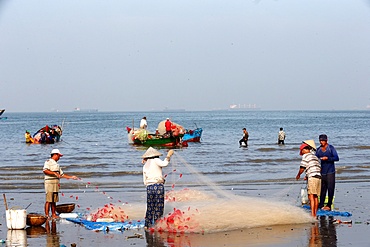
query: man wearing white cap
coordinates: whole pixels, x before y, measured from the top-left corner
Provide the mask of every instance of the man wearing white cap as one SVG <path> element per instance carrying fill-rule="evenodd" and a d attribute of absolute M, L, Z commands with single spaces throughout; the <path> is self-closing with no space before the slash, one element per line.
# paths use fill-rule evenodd
<path fill-rule="evenodd" d="M 51 152 L 51 158 L 44 163 L 43 172 L 45 175 L 44 182 L 46 195 L 45 210 L 45 215 L 49 218 L 49 212 L 51 208 L 52 218 L 54 219 L 59 217 L 56 214 L 56 204 L 59 200 L 58 194 L 60 187 L 60 178 L 74 179 L 75 180 L 80 179 L 76 176 L 66 175 L 59 166 L 58 161 L 62 155 L 58 149 L 53 149 Z"/>
<path fill-rule="evenodd" d="M 166 158 L 162 160 L 158 157 L 163 155 L 160 152 L 153 148 L 149 147 L 142 157 L 144 165 L 143 168 L 143 181 L 146 186 L 147 194 L 147 207 L 145 219 L 145 225 L 146 229 L 154 225 L 157 220 L 163 216 L 164 208 L 164 195 L 165 193 L 164 188 L 164 184 L 165 180 L 162 174 L 162 168 L 168 166 L 171 157 L 174 151 L 172 150 L 169 151 Z"/>

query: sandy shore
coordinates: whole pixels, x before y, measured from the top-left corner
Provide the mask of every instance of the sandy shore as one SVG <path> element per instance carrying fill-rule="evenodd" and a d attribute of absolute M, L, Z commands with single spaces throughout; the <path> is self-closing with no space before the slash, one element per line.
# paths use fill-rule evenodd
<path fill-rule="evenodd" d="M 338 181 L 335 200 L 335 210 L 352 212 L 352 217 L 320 217 L 316 223 L 272 226 L 267 225 L 259 228 L 240 229 L 235 231 L 200 234 L 173 234 L 161 233 L 149 234 L 140 229 L 121 232 L 97 232 L 88 230 L 83 226 L 72 223 L 64 219 L 49 222 L 41 227 L 28 227 L 24 230 L 8 230 L 6 225 L 5 206 L 2 211 L 0 223 L 0 239 L 5 240 L 4 246 L 25 246 L 70 246 L 74 244 L 81 247 L 96 246 L 125 246 L 129 245 L 140 246 L 369 246 L 367 236 L 370 229 L 370 217 L 369 213 L 370 201 L 369 197 L 370 191 L 370 182 L 346 182 Z M 43 204 L 43 194 L 25 193 L 6 193 L 9 206 L 16 206 L 25 207 L 32 202 L 27 212 L 42 212 Z M 98 197 L 90 196 L 91 203 L 98 201 Z M 352 221 L 352 224 L 338 223 L 338 219 L 342 221 Z M 259 185 L 260 188 L 270 189 L 271 185 Z M 264 197 L 263 193 L 253 195 Z"/>

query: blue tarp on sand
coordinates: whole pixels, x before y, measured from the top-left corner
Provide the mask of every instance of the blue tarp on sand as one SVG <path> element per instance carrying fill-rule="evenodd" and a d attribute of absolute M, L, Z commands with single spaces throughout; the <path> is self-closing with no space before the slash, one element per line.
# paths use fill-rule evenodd
<path fill-rule="evenodd" d="M 319 209 L 317 213 L 317 216 L 340 216 L 349 217 L 353 215 L 349 212 L 333 211 L 328 211 Z M 310 211 L 311 209 L 309 205 L 303 205 L 302 207 L 305 209 Z"/>
<path fill-rule="evenodd" d="M 142 221 L 137 221 L 117 222 L 94 222 L 81 218 L 67 218 L 66 220 L 79 224 L 84 225 L 88 230 L 103 231 L 122 231 L 130 229 L 135 229 L 144 228 L 144 220 Z"/>

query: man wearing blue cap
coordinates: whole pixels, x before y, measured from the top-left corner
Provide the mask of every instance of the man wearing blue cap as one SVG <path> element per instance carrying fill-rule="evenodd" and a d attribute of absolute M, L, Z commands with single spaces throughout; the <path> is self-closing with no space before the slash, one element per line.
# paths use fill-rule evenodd
<path fill-rule="evenodd" d="M 316 156 L 320 159 L 321 163 L 321 191 L 320 200 L 318 208 L 325 210 L 331 210 L 333 200 L 334 196 L 335 186 L 335 166 L 334 162 L 339 161 L 339 157 L 336 150 L 332 145 L 328 144 L 328 138 L 326 134 L 322 134 L 319 136 L 320 146 L 316 152 Z M 328 193 L 328 201 L 326 206 L 324 206 L 325 199 L 326 197 L 326 193 Z"/>

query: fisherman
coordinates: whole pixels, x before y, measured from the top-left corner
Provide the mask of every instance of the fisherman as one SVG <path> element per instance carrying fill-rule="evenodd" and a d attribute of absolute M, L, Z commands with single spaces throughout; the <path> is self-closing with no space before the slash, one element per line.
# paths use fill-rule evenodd
<path fill-rule="evenodd" d="M 246 128 L 241 129 L 243 130 L 243 135 L 242 139 L 239 140 L 240 147 L 242 147 L 242 143 L 244 142 L 246 147 L 247 146 L 248 146 L 249 133 L 247 132 Z"/>
<path fill-rule="evenodd" d="M 147 121 L 145 116 L 141 119 L 140 124 L 140 128 L 143 129 L 147 129 Z"/>
<path fill-rule="evenodd" d="M 172 149 L 168 151 L 166 158 L 162 160 L 158 157 L 163 154 L 150 146 L 142 156 L 143 169 L 143 182 L 146 187 L 147 195 L 147 206 L 145 220 L 145 228 L 147 229 L 156 223 L 155 222 L 163 216 L 164 208 L 164 196 L 165 192 L 164 187 L 165 180 L 162 173 L 162 168 L 168 166 L 170 159 L 174 152 Z"/>
<path fill-rule="evenodd" d="M 41 129 L 40 134 L 40 143 L 45 144 L 47 141 L 47 135 L 44 130 L 45 129 Z"/>
<path fill-rule="evenodd" d="M 172 136 L 172 124 L 169 118 L 167 118 L 165 123 L 166 135 L 173 137 Z"/>
<path fill-rule="evenodd" d="M 56 142 L 56 137 L 57 135 L 55 129 L 50 129 L 49 136 L 49 142 L 52 144 Z"/>
<path fill-rule="evenodd" d="M 51 216 L 53 220 L 59 217 L 56 214 L 56 204 L 59 200 L 58 194 L 60 187 L 60 178 L 73 179 L 75 180 L 80 179 L 76 176 L 66 175 L 62 170 L 57 162 L 57 161 L 64 155 L 60 153 L 59 149 L 53 149 L 51 152 L 51 158 L 44 162 L 43 173 L 45 174 L 44 183 L 46 195 L 46 200 L 44 210 L 45 210 L 45 214 L 49 219 L 49 211 L 51 210 L 52 215 Z"/>
<path fill-rule="evenodd" d="M 27 130 L 26 129 L 25 135 L 25 139 L 26 143 L 34 143 L 34 140 L 31 136 L 29 131 Z"/>
<path fill-rule="evenodd" d="M 280 144 L 284 145 L 286 143 L 284 143 L 286 136 L 286 135 L 282 127 L 281 127 L 279 132 L 278 135 L 278 144 Z"/>
<path fill-rule="evenodd" d="M 320 159 L 322 168 L 321 173 L 322 177 L 321 192 L 319 208 L 329 211 L 331 210 L 335 189 L 335 161 L 339 161 L 339 157 L 337 152 L 333 145 L 328 144 L 328 138 L 326 134 L 319 135 L 320 146 L 316 152 L 316 156 Z M 324 206 L 325 198 L 328 193 L 328 198 L 327 205 Z"/>
<path fill-rule="evenodd" d="M 318 199 L 320 195 L 321 191 L 321 165 L 319 160 L 316 156 L 314 152 L 316 148 L 314 140 L 305 140 L 300 147 L 300 154 L 302 158 L 300 165 L 300 168 L 296 176 L 296 180 L 300 180 L 300 176 L 304 171 L 306 174 L 304 180 L 307 180 L 307 192 L 310 203 L 311 211 L 311 216 L 316 217 L 318 209 L 319 203 Z"/>

